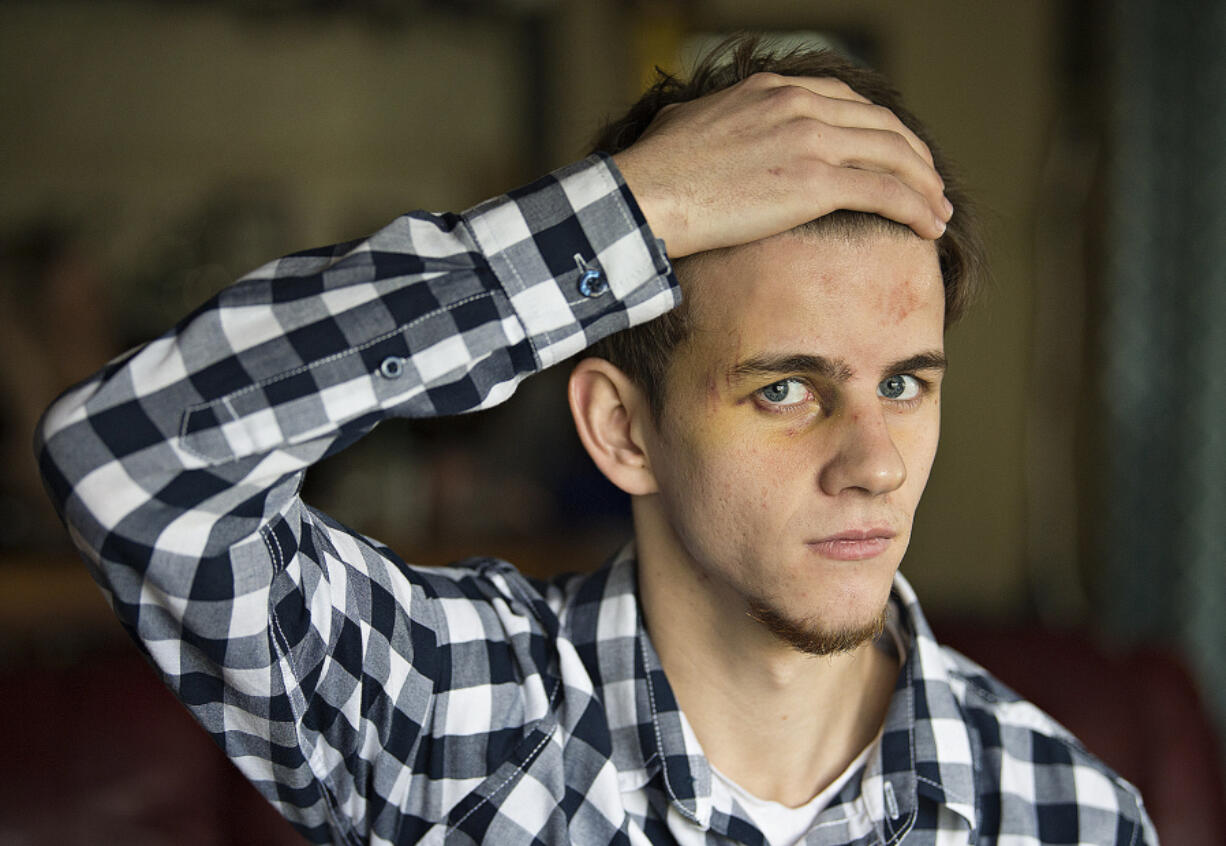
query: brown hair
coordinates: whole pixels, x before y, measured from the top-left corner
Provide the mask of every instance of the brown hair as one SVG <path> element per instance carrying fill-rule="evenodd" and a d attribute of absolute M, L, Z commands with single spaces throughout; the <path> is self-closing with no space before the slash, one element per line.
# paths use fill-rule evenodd
<path fill-rule="evenodd" d="M 936 244 L 945 290 L 945 324 L 947 328 L 963 314 L 980 284 L 983 273 L 983 249 L 969 199 L 962 192 L 957 176 L 925 128 L 905 107 L 898 92 L 879 74 L 830 51 L 800 48 L 778 53 L 763 44 L 758 36 L 742 35 L 728 39 L 701 60 L 687 81 L 657 69 L 658 79 L 622 117 L 609 123 L 598 134 L 591 151 L 615 155 L 635 143 L 662 108 L 668 105 L 693 100 L 728 87 L 762 71 L 787 76 L 832 77 L 842 81 L 871 102 L 887 108 L 928 145 L 955 212 Z M 590 354 L 609 360 L 644 390 L 657 422 L 663 413 L 664 380 L 673 351 L 689 334 L 688 311 L 684 304 L 657 319 L 606 337 L 591 348 Z M 798 231 L 840 235 L 910 229 L 871 213 L 841 210 L 799 227 Z M 681 277 L 696 270 L 706 253 L 675 260 L 674 268 Z"/>

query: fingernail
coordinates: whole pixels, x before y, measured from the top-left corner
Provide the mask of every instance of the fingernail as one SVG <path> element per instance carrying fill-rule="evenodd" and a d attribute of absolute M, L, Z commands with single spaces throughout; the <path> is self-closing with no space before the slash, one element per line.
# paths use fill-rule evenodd
<path fill-rule="evenodd" d="M 948 199 L 943 197 L 943 205 L 947 219 L 952 216 L 954 209 L 953 205 L 951 203 Z"/>
<path fill-rule="evenodd" d="M 938 230 L 938 238 L 945 233 L 947 227 L 945 222 L 938 218 L 934 218 L 934 222 L 937 230 Z"/>

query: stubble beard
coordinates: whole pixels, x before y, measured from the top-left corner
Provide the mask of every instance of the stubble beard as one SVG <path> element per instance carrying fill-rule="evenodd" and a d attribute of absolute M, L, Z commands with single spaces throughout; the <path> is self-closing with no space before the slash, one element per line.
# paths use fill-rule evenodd
<path fill-rule="evenodd" d="M 888 615 L 888 605 L 884 605 L 876 617 L 861 626 L 839 629 L 831 629 L 824 626 L 821 620 L 814 618 L 799 620 L 788 617 L 774 607 L 755 600 L 750 603 L 748 615 L 761 624 L 778 639 L 802 653 L 818 656 L 829 656 L 852 652 L 866 643 L 874 642 L 883 635 Z"/>

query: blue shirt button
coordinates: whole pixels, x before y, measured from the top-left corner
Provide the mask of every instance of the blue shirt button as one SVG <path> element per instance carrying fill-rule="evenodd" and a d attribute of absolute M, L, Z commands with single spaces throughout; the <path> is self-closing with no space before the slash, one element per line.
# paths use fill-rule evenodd
<path fill-rule="evenodd" d="M 587 298 L 596 298 L 608 291 L 608 285 L 603 273 L 600 269 L 584 260 L 581 254 L 577 253 L 572 257 L 580 274 L 577 285 L 580 294 Z"/>
<path fill-rule="evenodd" d="M 395 379 L 400 377 L 404 371 L 405 359 L 395 356 L 391 356 L 384 359 L 379 366 L 379 371 L 382 376 L 388 379 Z"/>
<path fill-rule="evenodd" d="M 601 271 L 590 268 L 583 272 L 579 279 L 578 286 L 579 291 L 584 297 L 593 298 L 600 296 L 608 289 L 607 283 Z"/>

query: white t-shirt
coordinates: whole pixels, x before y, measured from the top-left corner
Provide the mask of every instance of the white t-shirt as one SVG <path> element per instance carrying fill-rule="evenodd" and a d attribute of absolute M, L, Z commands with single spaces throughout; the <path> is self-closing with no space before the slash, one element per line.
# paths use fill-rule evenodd
<path fill-rule="evenodd" d="M 740 804 L 771 846 L 796 846 L 812 827 L 817 817 L 845 785 L 856 776 L 879 744 L 882 735 L 879 731 L 876 736 L 832 783 L 804 805 L 794 808 L 755 796 L 742 788 L 712 766 L 714 789 L 726 789 Z M 886 635 L 877 642 L 876 646 L 898 657 L 902 652 L 902 643 L 896 620 L 892 614 L 887 618 Z"/>
<path fill-rule="evenodd" d="M 771 846 L 796 846 L 811 828 L 817 817 L 837 794 L 861 769 L 881 738 L 879 734 L 849 765 L 830 785 L 802 806 L 793 808 L 774 801 L 761 799 L 749 793 L 712 767 L 714 777 L 713 782 L 728 790 L 737 800 Z"/>

